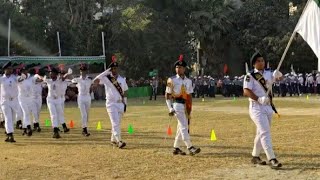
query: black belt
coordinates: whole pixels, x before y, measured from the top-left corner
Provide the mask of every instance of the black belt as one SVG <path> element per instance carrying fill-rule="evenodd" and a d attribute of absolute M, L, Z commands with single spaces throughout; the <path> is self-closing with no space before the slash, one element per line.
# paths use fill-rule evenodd
<path fill-rule="evenodd" d="M 173 100 L 175 101 L 173 102 L 178 103 L 185 104 L 185 100 L 182 98 L 177 98 Z"/>

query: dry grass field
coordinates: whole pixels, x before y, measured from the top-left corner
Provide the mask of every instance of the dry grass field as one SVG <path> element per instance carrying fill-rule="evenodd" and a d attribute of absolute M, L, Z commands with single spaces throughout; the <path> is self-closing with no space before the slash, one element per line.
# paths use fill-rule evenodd
<path fill-rule="evenodd" d="M 41 124 L 43 129 L 42 133 L 36 133 L 31 137 L 22 136 L 20 130 L 16 132 L 15 137 L 17 142 L 13 144 L 4 143 L 4 129 L 0 129 L 0 179 L 134 179 L 255 179 L 320 179 L 320 98 L 312 95 L 308 100 L 304 97 L 275 98 L 275 103 L 281 115 L 280 119 L 274 118 L 272 128 L 273 145 L 278 158 L 284 165 L 281 170 L 272 170 L 267 166 L 255 166 L 250 164 L 252 146 L 255 133 L 255 127 L 248 115 L 248 102 L 246 98 L 235 99 L 219 97 L 215 99 L 206 98 L 204 102 L 200 99 L 194 100 L 191 128 L 191 136 L 193 144 L 202 148 L 202 152 L 195 156 L 175 156 L 171 154 L 174 136 L 168 136 L 166 132 L 169 122 L 175 135 L 176 120 L 168 117 L 168 112 L 163 99 L 152 101 L 140 99 L 130 99 L 128 109 L 122 121 L 123 140 L 127 142 L 127 147 L 121 150 L 109 145 L 110 137 L 110 123 L 103 102 L 93 102 L 90 114 L 90 137 L 81 136 L 80 115 L 79 110 L 75 104 L 66 104 L 65 115 L 68 123 L 72 119 L 75 123 L 75 127 L 67 134 L 62 134 L 62 139 L 51 139 L 51 127 L 44 127 L 44 120 L 49 118 L 49 114 L 45 106 L 41 115 Z M 211 141 L 210 136 L 212 128 L 216 131 L 217 141 Z M 134 129 L 134 134 L 129 134 L 127 130 L 130 123 Z M 96 130 L 98 120 L 102 122 L 102 131 Z"/>

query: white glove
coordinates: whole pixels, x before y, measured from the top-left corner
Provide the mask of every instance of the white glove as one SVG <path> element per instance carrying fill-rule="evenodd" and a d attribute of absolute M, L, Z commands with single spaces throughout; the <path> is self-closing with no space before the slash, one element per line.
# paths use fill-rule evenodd
<path fill-rule="evenodd" d="M 23 80 L 27 78 L 27 76 L 23 73 L 21 73 L 20 79 Z"/>
<path fill-rule="evenodd" d="M 67 74 L 70 75 L 73 73 L 72 69 L 70 68 L 68 68 L 68 70 Z"/>
<path fill-rule="evenodd" d="M 273 72 L 273 77 L 277 79 L 283 76 L 283 75 L 280 71 L 276 70 Z"/>
<path fill-rule="evenodd" d="M 270 100 L 269 97 L 265 96 L 261 97 L 259 97 L 258 100 L 259 103 L 263 105 L 265 105 L 269 104 Z"/>
<path fill-rule="evenodd" d="M 39 74 L 35 74 L 34 77 L 38 79 L 42 79 L 41 78 Z"/>

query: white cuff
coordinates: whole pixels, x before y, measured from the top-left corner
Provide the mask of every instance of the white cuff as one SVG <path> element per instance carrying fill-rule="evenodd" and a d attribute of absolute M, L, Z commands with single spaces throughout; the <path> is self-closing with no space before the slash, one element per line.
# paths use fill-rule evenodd
<path fill-rule="evenodd" d="M 126 105 L 127 105 L 127 97 L 124 97 L 123 100 Z"/>
<path fill-rule="evenodd" d="M 167 98 L 166 102 L 169 112 L 171 112 L 173 108 L 172 103 L 172 101 L 168 99 Z"/>

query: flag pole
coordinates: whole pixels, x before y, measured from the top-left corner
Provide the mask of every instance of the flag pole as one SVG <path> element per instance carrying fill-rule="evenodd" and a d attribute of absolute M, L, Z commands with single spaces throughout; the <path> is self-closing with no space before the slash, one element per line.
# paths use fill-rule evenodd
<path fill-rule="evenodd" d="M 60 40 L 60 36 L 58 31 L 57 34 L 58 45 L 59 51 L 59 56 L 61 56 L 61 51 Z"/>
<path fill-rule="evenodd" d="M 9 19 L 8 22 L 8 57 L 10 57 L 10 46 L 11 32 L 11 19 Z"/>
<path fill-rule="evenodd" d="M 308 0 L 300 17 L 297 24 L 296 25 L 293 32 L 287 45 L 284 52 L 278 65 L 276 70 L 279 71 L 280 68 L 289 49 L 290 46 L 296 34 L 296 31 L 295 30 L 301 19 L 301 18 L 303 15 L 310 2 L 310 0 Z M 270 87 L 268 87 L 267 95 L 271 92 L 272 86 Z"/>

